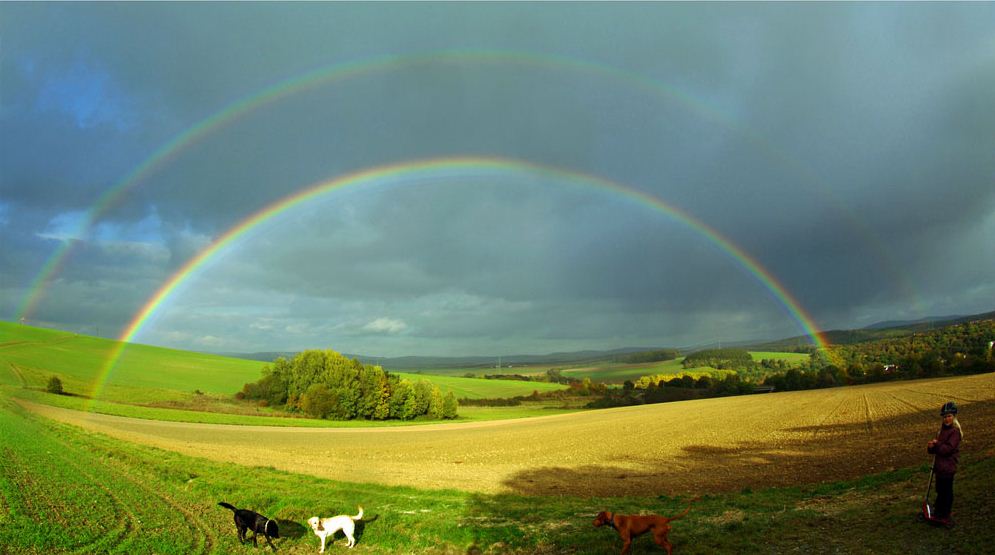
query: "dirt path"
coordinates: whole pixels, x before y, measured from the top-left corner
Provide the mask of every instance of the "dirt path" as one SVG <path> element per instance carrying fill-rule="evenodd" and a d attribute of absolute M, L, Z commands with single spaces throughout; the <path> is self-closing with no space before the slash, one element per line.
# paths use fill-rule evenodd
<path fill-rule="evenodd" d="M 693 401 L 595 411 L 529 419 L 393 428 L 345 429 L 281 428 L 161 422 L 78 412 L 24 402 L 25 406 L 44 416 L 129 441 L 211 459 L 247 465 L 266 466 L 343 481 L 476 491 L 584 495 L 649 495 L 706 492 L 838 480 L 928 462 L 923 446 L 940 422 L 934 411 L 948 398 L 962 399 L 961 419 L 965 429 L 965 454 L 995 447 L 995 374 L 969 377 Z"/>

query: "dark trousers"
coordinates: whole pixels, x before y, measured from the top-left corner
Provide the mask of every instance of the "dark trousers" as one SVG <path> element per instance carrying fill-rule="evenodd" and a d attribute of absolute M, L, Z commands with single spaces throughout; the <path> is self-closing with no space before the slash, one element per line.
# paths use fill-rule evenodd
<path fill-rule="evenodd" d="M 936 518 L 946 518 L 950 516 L 951 509 L 953 501 L 953 489 L 954 475 L 947 476 L 937 475 L 935 480 L 936 482 L 936 495 L 934 509 Z"/>

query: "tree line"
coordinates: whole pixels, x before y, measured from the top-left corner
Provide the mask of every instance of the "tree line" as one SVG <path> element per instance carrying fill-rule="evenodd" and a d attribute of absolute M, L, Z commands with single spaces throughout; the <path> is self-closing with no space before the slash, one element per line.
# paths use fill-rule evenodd
<path fill-rule="evenodd" d="M 739 348 L 719 348 L 717 349 L 707 349 L 691 353 L 684 358 L 681 365 L 685 368 L 703 367 L 705 366 L 718 369 L 739 369 L 748 367 L 754 364 L 753 358 L 747 350 Z"/>
<path fill-rule="evenodd" d="M 604 396 L 588 405 L 592 407 L 618 406 L 773 391 L 801 390 L 886 381 L 995 372 L 995 320 L 983 320 L 947 326 L 934 330 L 920 331 L 900 337 L 892 337 L 859 343 L 831 346 L 828 351 L 818 350 L 811 353 L 809 359 L 800 365 L 781 360 L 753 361 L 748 352 L 741 349 L 712 349 L 690 354 L 683 363 L 685 368 L 705 366 L 724 369 L 724 375 L 714 371 L 711 376 L 689 372 L 678 375 L 650 375 L 626 382 L 622 389 L 608 390 Z"/>
<path fill-rule="evenodd" d="M 246 383 L 236 397 L 240 399 L 254 400 L 268 406 L 280 407 L 292 412 L 300 412 L 315 418 L 342 420 L 360 419 L 375 420 L 399 419 L 408 420 L 425 416 L 435 419 L 456 419 L 458 404 L 452 392 L 443 395 L 438 387 L 424 380 L 414 383 L 389 373 L 379 366 L 365 365 L 331 350 L 310 350 L 299 353 L 289 360 L 282 357 L 263 367 L 261 380 Z"/>

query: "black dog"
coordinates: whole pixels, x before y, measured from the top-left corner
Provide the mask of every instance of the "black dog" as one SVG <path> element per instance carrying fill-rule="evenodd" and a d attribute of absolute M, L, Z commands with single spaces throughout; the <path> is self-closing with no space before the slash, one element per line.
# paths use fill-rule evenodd
<path fill-rule="evenodd" d="M 263 534 L 271 548 L 276 549 L 269 538 L 280 538 L 278 526 L 276 522 L 270 519 L 253 511 L 245 509 L 239 509 L 225 502 L 219 502 L 218 505 L 229 509 L 234 512 L 234 521 L 237 528 L 239 539 L 243 544 L 246 539 L 246 534 L 248 529 L 254 532 L 253 541 L 254 546 L 258 547 L 257 541 L 257 537 L 259 533 Z"/>

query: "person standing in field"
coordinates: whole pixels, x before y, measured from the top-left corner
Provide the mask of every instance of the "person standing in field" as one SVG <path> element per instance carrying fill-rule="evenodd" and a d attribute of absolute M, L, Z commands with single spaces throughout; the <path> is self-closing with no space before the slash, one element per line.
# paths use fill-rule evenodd
<path fill-rule="evenodd" d="M 951 510 L 953 499 L 953 484 L 959 458 L 959 448 L 963 435 L 960 423 L 956 417 L 958 410 L 955 402 L 951 401 L 944 404 L 940 410 L 942 425 L 936 437 L 927 443 L 927 452 L 934 455 L 933 471 L 936 478 L 936 488 L 935 511 L 936 519 L 946 524 L 951 524 Z"/>

